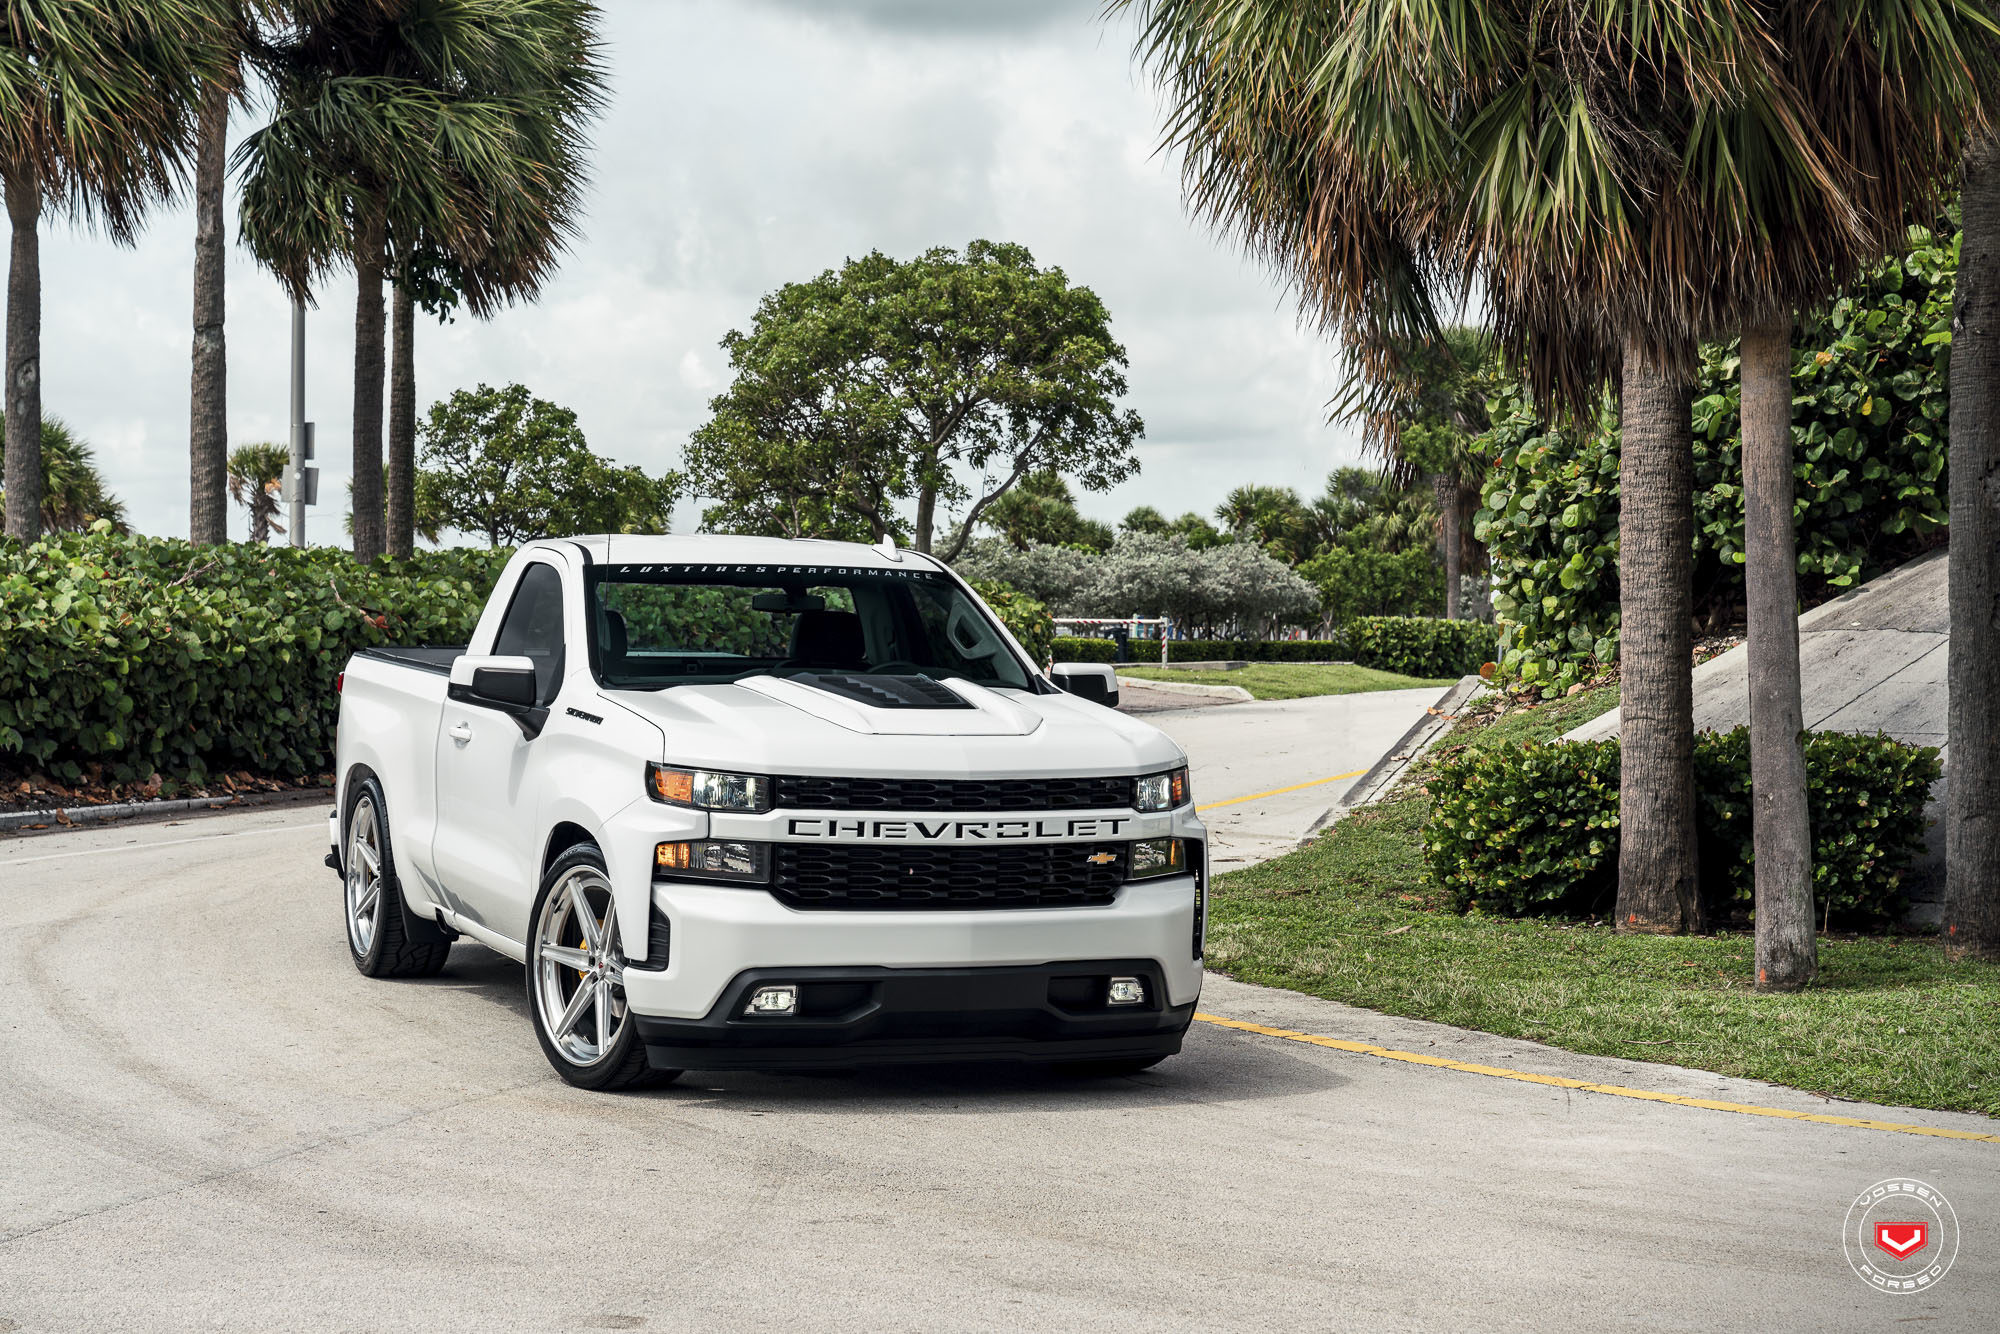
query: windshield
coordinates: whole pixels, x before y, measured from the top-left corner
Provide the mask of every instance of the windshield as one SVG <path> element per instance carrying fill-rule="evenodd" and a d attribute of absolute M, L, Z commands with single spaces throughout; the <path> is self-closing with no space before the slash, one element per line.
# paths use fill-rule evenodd
<path fill-rule="evenodd" d="M 680 684 L 729 682 L 748 675 L 817 672 L 902 674 L 961 678 L 989 687 L 1033 689 L 1031 670 L 1018 660 L 989 616 L 946 574 L 933 570 L 888 571 L 806 566 L 718 566 L 629 564 L 592 567 L 588 574 L 592 666 L 600 682 L 612 688 L 655 688 Z"/>

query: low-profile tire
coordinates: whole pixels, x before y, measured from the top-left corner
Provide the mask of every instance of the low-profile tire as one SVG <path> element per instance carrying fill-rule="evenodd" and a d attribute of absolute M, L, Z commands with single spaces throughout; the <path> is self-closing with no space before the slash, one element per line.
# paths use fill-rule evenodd
<path fill-rule="evenodd" d="M 1150 1057 L 1065 1063 L 1056 1067 L 1060 1072 L 1071 1077 L 1084 1078 L 1106 1078 L 1138 1074 L 1159 1064 L 1167 1058 L 1166 1053 Z"/>
<path fill-rule="evenodd" d="M 595 1091 L 619 1091 L 660 1086 L 678 1077 L 681 1071 L 652 1068 L 623 992 L 624 958 L 604 859 L 595 844 L 578 844 L 560 855 L 545 874 L 533 906 L 525 973 L 529 1007 L 538 1042 L 551 1065 L 568 1084 Z"/>
<path fill-rule="evenodd" d="M 373 978 L 420 978 L 436 976 L 446 966 L 450 943 L 411 940 L 400 886 L 395 873 L 386 804 L 379 782 L 371 776 L 354 783 L 347 810 L 343 886 L 343 908 L 351 957 L 360 973 Z"/>

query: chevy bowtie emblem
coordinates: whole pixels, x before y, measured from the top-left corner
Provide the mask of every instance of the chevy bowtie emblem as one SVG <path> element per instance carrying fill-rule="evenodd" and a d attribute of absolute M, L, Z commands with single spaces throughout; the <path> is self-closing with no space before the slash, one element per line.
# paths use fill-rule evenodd
<path fill-rule="evenodd" d="M 1099 852 L 1086 859 L 1094 865 L 1103 866 L 1111 864 L 1118 860 L 1117 854 L 1109 852 Z"/>
<path fill-rule="evenodd" d="M 1928 1241 L 1928 1223 L 1921 1221 L 1876 1222 L 1873 1240 L 1878 1247 L 1898 1259 L 1906 1259 L 1925 1247 Z"/>

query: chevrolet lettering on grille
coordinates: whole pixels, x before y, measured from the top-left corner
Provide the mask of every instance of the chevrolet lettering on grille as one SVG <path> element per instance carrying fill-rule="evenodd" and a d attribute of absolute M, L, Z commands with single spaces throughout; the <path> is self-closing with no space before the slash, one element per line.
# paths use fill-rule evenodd
<path fill-rule="evenodd" d="M 1008 841 L 1114 837 L 1133 820 L 1129 817 L 1049 818 L 993 820 L 923 819 L 846 819 L 835 817 L 792 817 L 786 827 L 790 838 L 874 841 L 908 841 L 981 840 Z"/>

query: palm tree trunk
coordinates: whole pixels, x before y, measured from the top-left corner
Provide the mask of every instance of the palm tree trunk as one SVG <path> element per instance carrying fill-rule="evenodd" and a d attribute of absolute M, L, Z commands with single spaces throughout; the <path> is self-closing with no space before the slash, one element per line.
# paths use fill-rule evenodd
<path fill-rule="evenodd" d="M 194 197 L 196 213 L 190 443 L 190 536 L 194 543 L 220 543 L 227 540 L 227 414 L 225 334 L 224 187 L 229 94 L 226 88 L 216 83 L 206 91 L 199 118 Z"/>
<path fill-rule="evenodd" d="M 1950 490 L 1948 714 L 1949 767 L 1946 802 L 1947 887 L 1942 932 L 1948 957 L 2000 960 L 2000 143 L 1989 137 L 1968 154 L 1963 177 L 1961 259 L 1956 289 L 1950 367 Z"/>
<path fill-rule="evenodd" d="M 6 536 L 29 542 L 40 536 L 43 480 L 39 362 L 41 320 L 38 227 L 42 201 L 38 174 L 32 165 L 14 164 L 4 174 L 5 199 L 12 230 L 6 318 L 4 517 Z"/>
<path fill-rule="evenodd" d="M 1741 342 L 1742 409 L 1741 426 L 1745 521 L 1752 808 L 1755 881 L 1755 965 L 1758 990 L 1795 990 L 1808 984 L 1817 972 L 1811 836 L 1805 761 L 1797 603 L 1790 311 L 1746 322 Z"/>
<path fill-rule="evenodd" d="M 1434 474 L 1433 482 L 1440 518 L 1440 541 L 1443 558 L 1445 590 L 1444 616 L 1450 620 L 1459 620 L 1461 609 L 1460 577 L 1462 568 L 1462 545 L 1459 519 L 1458 488 L 1455 482 L 1444 473 Z"/>
<path fill-rule="evenodd" d="M 1620 930 L 1669 932 L 1699 929 L 1692 709 L 1692 492 L 1691 385 L 1685 373 L 1652 359 L 1638 339 L 1628 339 L 1623 355 L 1620 552 L 1622 693 L 1621 830 L 1617 916 Z"/>
<path fill-rule="evenodd" d="M 414 517 L 413 500 L 416 399 L 413 338 L 414 318 L 413 301 L 405 285 L 395 284 L 391 304 L 392 344 L 389 396 L 387 494 L 388 552 L 397 559 L 408 559 L 414 552 Z"/>
<path fill-rule="evenodd" d="M 385 231 L 380 202 L 366 203 L 357 226 L 355 263 L 357 276 L 352 431 L 352 489 L 354 554 L 366 561 L 382 554 L 385 548 L 382 479 L 384 356 L 385 327 L 383 302 Z"/>

